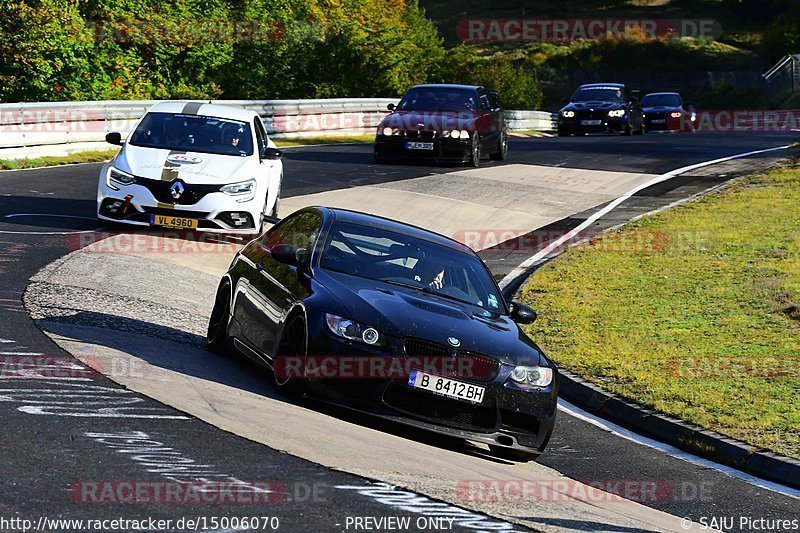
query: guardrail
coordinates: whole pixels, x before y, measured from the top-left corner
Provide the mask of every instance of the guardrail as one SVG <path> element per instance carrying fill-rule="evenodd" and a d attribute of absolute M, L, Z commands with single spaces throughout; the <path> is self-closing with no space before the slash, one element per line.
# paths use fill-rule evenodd
<path fill-rule="evenodd" d="M 131 131 L 136 122 L 155 101 L 134 100 L 130 101 L 108 101 L 0 104 L 0 158 L 22 158 L 46 155 L 64 155 L 71 152 L 110 148 L 103 142 L 107 132 L 118 131 L 125 137 Z M 240 100 L 224 100 L 212 102 L 253 110 L 261 116 L 268 133 L 275 137 L 361 134 L 374 131 L 387 113 L 387 105 L 398 100 L 385 98 L 356 98 L 350 99 L 282 100 L 248 101 Z M 507 111 L 507 123 L 510 130 L 535 130 L 546 131 L 554 129 L 550 113 L 538 111 Z"/>

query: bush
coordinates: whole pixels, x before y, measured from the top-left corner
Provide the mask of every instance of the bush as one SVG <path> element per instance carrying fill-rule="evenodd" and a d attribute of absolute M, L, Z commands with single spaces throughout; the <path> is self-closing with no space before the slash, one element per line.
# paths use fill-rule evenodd
<path fill-rule="evenodd" d="M 533 72 L 526 69 L 521 63 L 502 55 L 483 57 L 479 56 L 475 48 L 465 45 L 460 45 L 448 51 L 446 59 L 440 73 L 440 82 L 459 83 L 484 86 L 490 90 L 494 90 L 500 93 L 502 106 L 506 109 L 539 109 L 542 102 L 542 92 Z"/>

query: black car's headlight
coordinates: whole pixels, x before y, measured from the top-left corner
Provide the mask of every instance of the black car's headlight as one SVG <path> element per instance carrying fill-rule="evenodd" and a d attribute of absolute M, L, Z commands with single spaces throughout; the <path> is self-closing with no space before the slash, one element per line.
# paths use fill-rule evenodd
<path fill-rule="evenodd" d="M 671 118 L 681 118 L 682 114 L 681 112 L 671 112 L 670 115 Z"/>
<path fill-rule="evenodd" d="M 400 135 L 400 131 L 399 128 L 394 127 L 379 127 L 378 129 L 379 133 L 380 133 L 385 136 L 396 136 Z"/>
<path fill-rule="evenodd" d="M 334 334 L 347 339 L 362 342 L 369 345 L 384 345 L 384 338 L 375 328 L 361 324 L 355 321 L 330 314 L 325 315 L 327 325 Z"/>
<path fill-rule="evenodd" d="M 536 387 L 547 387 L 552 383 L 553 377 L 553 368 L 537 366 L 516 366 L 512 371 L 510 375 L 511 380 L 520 384 L 525 384 Z"/>
<path fill-rule="evenodd" d="M 618 109 L 616 110 L 612 110 L 608 112 L 608 116 L 613 118 L 617 118 L 622 117 L 625 115 L 625 109 Z"/>
<path fill-rule="evenodd" d="M 566 118 L 571 118 L 575 116 L 575 112 L 571 110 L 566 110 L 561 112 L 562 116 Z"/>
<path fill-rule="evenodd" d="M 120 190 L 115 185 L 127 186 L 136 183 L 136 179 L 135 176 L 120 170 L 112 166 L 109 168 L 107 176 L 107 185 L 114 190 Z"/>

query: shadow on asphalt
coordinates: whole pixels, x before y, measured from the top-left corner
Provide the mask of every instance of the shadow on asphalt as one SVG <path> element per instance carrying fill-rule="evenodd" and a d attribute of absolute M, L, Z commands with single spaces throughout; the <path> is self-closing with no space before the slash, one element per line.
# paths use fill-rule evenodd
<path fill-rule="evenodd" d="M 89 345 L 97 345 L 101 343 L 87 327 L 118 331 L 123 334 L 103 336 L 102 346 L 130 354 L 160 368 L 184 375 L 217 383 L 285 403 L 300 406 L 340 420 L 414 441 L 463 454 L 482 458 L 495 463 L 510 465 L 515 463 L 492 456 L 488 451 L 462 439 L 439 434 L 385 420 L 379 417 L 330 403 L 322 399 L 307 396 L 298 401 L 289 400 L 278 393 L 272 382 L 271 372 L 241 355 L 220 356 L 205 350 L 205 337 L 180 330 L 135 319 L 91 311 L 62 310 L 66 315 L 37 321 L 40 328 L 51 333 L 68 337 Z M 163 345 L 133 350 L 127 334 L 142 335 L 188 346 L 202 351 L 202 356 L 189 360 L 182 354 L 163 349 Z"/>

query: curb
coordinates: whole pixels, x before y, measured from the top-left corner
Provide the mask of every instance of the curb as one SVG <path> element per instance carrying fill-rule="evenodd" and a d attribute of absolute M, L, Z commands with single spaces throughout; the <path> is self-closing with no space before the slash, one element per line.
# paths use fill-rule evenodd
<path fill-rule="evenodd" d="M 653 439 L 700 457 L 712 460 L 760 478 L 779 483 L 794 489 L 800 489 L 800 460 L 776 454 L 682 420 L 665 415 L 609 392 L 569 371 L 559 368 L 559 395 L 589 413 Z M 601 234 L 616 230 L 640 218 L 656 214 L 725 188 L 744 177 L 738 177 L 691 196 L 655 210 L 639 215 L 627 221 L 602 230 Z M 518 294 L 525 283 L 532 278 L 538 268 L 558 257 L 563 252 L 563 248 L 559 252 L 549 255 L 532 265 L 503 289 L 504 296 L 509 297 Z M 574 242 L 571 246 L 578 245 L 590 239 Z"/>
<path fill-rule="evenodd" d="M 595 385 L 568 371 L 560 369 L 560 394 L 570 402 L 592 414 L 635 431 L 640 434 L 702 457 L 730 466 L 747 473 L 797 489 L 800 488 L 800 461 L 772 453 L 684 421 L 667 416 L 624 399 Z"/>

